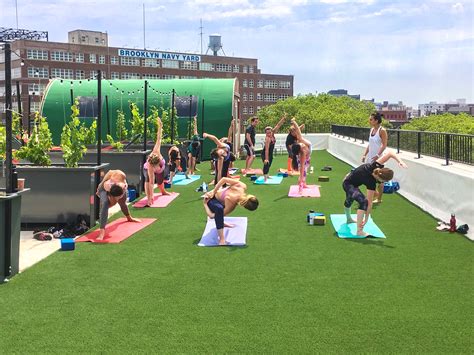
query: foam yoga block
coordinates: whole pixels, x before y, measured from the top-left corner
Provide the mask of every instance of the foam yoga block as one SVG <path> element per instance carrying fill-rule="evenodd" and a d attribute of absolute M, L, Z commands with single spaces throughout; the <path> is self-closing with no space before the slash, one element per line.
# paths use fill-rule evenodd
<path fill-rule="evenodd" d="M 160 208 L 167 207 L 173 200 L 179 196 L 179 193 L 173 192 L 171 192 L 170 195 L 163 195 L 160 193 L 155 193 L 153 197 L 153 203 L 150 207 L 156 208 Z M 147 202 L 147 198 L 145 197 L 139 201 L 132 206 L 138 208 L 142 208 L 146 207 Z"/>
<path fill-rule="evenodd" d="M 225 217 L 223 222 L 228 223 L 236 225 L 232 228 L 224 227 L 224 235 L 228 246 L 241 246 L 246 245 L 247 219 L 246 217 Z M 212 219 L 208 219 L 206 226 L 198 246 L 203 246 L 208 247 L 215 246 L 219 246 L 219 239 L 215 225 L 215 221 Z"/>
<path fill-rule="evenodd" d="M 265 183 L 265 181 L 263 176 L 262 176 L 255 180 L 255 184 L 264 185 L 270 185 L 281 184 L 282 180 L 283 180 L 283 176 L 269 176 L 269 177 Z"/>
<path fill-rule="evenodd" d="M 318 179 L 318 181 L 323 182 L 328 182 L 329 180 L 329 176 L 319 176 Z"/>
<path fill-rule="evenodd" d="M 84 242 L 107 243 L 119 243 L 133 235 L 151 224 L 157 220 L 153 218 L 145 218 L 141 219 L 141 222 L 128 222 L 126 218 L 121 218 L 110 223 L 106 227 L 106 237 L 101 241 L 96 240 L 100 232 L 98 229 L 88 233 L 76 239 L 76 242 Z"/>
<path fill-rule="evenodd" d="M 308 185 L 308 187 L 303 189 L 301 195 L 299 192 L 299 186 L 297 185 L 292 185 L 290 188 L 288 195 L 290 197 L 296 198 L 299 197 L 313 197 L 315 198 L 320 197 L 319 185 Z"/>
<path fill-rule="evenodd" d="M 72 238 L 63 238 L 65 239 L 61 239 L 61 250 L 64 251 L 68 251 L 75 250 L 75 240 Z"/>
<path fill-rule="evenodd" d="M 345 214 L 333 214 L 330 216 L 331 222 L 337 233 L 339 238 L 347 238 L 362 239 L 366 237 L 357 236 L 357 227 L 356 223 L 346 224 L 346 218 Z M 382 231 L 380 229 L 374 222 L 370 216 L 369 220 L 363 229 L 366 233 L 371 235 L 377 238 L 386 238 Z M 354 213 L 351 217 L 356 221 L 357 217 Z"/>
<path fill-rule="evenodd" d="M 200 175 L 189 175 L 189 178 L 185 178 L 180 180 L 176 182 L 175 183 L 173 178 L 173 181 L 175 186 L 181 186 L 190 184 L 200 179 Z"/>

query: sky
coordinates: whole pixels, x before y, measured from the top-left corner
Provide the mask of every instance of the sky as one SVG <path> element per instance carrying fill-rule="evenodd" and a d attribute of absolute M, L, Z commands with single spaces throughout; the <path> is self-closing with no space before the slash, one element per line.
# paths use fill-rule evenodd
<path fill-rule="evenodd" d="M 206 52 L 209 34 L 221 34 L 225 54 L 231 56 L 257 58 L 262 73 L 283 74 L 294 74 L 294 94 L 318 93 L 343 88 L 366 99 L 395 102 L 401 101 L 412 106 L 430 101 L 447 102 L 462 98 L 474 104 L 474 6 L 471 0 L 388 1 L 380 0 L 156 0 L 129 1 L 117 0 L 67 0 L 55 2 L 51 0 L 18 0 L 18 27 L 48 31 L 50 41 L 66 42 L 68 30 L 87 29 L 108 32 L 111 46 L 143 49 L 143 4 L 145 4 L 146 49 L 200 53 L 200 18 L 203 22 L 203 45 Z M 16 27 L 15 0 L 0 0 L 0 27 Z"/>

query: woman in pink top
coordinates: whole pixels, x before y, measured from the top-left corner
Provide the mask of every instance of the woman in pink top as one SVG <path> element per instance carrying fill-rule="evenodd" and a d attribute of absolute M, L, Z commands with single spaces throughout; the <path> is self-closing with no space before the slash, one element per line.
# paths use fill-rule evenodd
<path fill-rule="evenodd" d="M 224 217 L 233 211 L 237 205 L 242 206 L 251 211 L 257 209 L 259 203 L 257 199 L 254 195 L 248 195 L 246 192 L 247 187 L 244 183 L 232 178 L 222 177 L 218 182 L 213 190 L 206 193 L 204 197 L 204 207 L 208 217 L 213 218 L 215 221 L 219 239 L 219 245 L 226 245 L 224 234 L 224 227 L 231 228 L 235 226 L 224 222 Z M 221 189 L 226 183 L 228 188 Z"/>
<path fill-rule="evenodd" d="M 154 200 L 153 196 L 154 190 L 154 186 L 155 182 L 156 182 L 163 196 L 164 195 L 169 195 L 169 193 L 165 190 L 164 185 L 165 170 L 166 166 L 165 160 L 162 155 L 160 151 L 161 146 L 162 130 L 162 121 L 158 116 L 157 121 L 158 130 L 157 128 L 157 137 L 155 145 L 152 152 L 148 157 L 143 167 L 143 172 L 145 183 L 145 191 L 147 198 L 147 206 L 151 206 Z"/>

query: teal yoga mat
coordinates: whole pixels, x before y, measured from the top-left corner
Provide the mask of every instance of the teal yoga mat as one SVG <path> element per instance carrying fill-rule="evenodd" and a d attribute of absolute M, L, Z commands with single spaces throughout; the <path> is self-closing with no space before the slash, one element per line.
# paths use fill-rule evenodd
<path fill-rule="evenodd" d="M 281 184 L 282 180 L 283 180 L 283 176 L 271 176 L 271 178 L 267 179 L 266 183 L 263 176 L 260 176 L 256 181 L 255 179 L 255 184 L 264 185 L 270 185 Z"/>
<path fill-rule="evenodd" d="M 347 238 L 362 239 L 366 237 L 357 236 L 357 227 L 356 223 L 347 224 L 345 214 L 331 214 L 330 217 L 332 223 L 337 233 L 339 238 Z M 382 231 L 380 229 L 374 222 L 370 216 L 369 219 L 363 230 L 367 233 L 377 238 L 386 238 Z M 351 216 L 355 221 L 357 217 L 355 214 Z"/>
<path fill-rule="evenodd" d="M 184 179 L 181 179 L 173 184 L 176 186 L 179 186 L 191 184 L 191 183 L 200 179 L 200 175 L 189 175 L 189 179 L 188 179 L 184 177 Z M 174 179 L 173 180 L 174 182 Z"/>
<path fill-rule="evenodd" d="M 185 179 L 186 179 L 186 177 L 184 173 L 180 173 L 176 174 L 173 178 L 172 182 L 174 183 L 172 184 L 176 184 L 176 183 Z"/>

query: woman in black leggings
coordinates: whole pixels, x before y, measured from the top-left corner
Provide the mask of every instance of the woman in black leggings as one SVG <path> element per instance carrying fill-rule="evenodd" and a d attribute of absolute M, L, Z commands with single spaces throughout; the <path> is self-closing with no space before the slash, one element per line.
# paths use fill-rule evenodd
<path fill-rule="evenodd" d="M 406 168 L 406 165 L 397 155 L 390 151 L 386 154 L 375 161 L 371 163 L 361 165 L 350 173 L 344 178 L 342 186 L 346 194 L 346 198 L 344 204 L 347 223 L 357 223 L 357 236 L 366 237 L 369 235 L 362 230 L 364 226 L 367 222 L 371 212 L 373 198 L 377 182 L 383 183 L 392 179 L 394 174 L 392 170 L 384 167 L 384 163 L 391 159 L 396 160 L 400 167 Z M 357 217 L 357 221 L 354 221 L 351 216 L 351 206 L 354 201 L 358 202 Z M 367 199 L 363 194 L 359 188 L 362 184 L 367 187 Z"/>
<path fill-rule="evenodd" d="M 265 142 L 263 150 L 261 156 L 264 166 L 263 167 L 264 181 L 266 182 L 269 177 L 269 171 L 272 164 L 274 148 L 276 140 L 275 135 L 283 124 L 286 118 L 286 115 L 284 115 L 277 124 L 274 129 L 268 125 L 265 129 Z"/>

